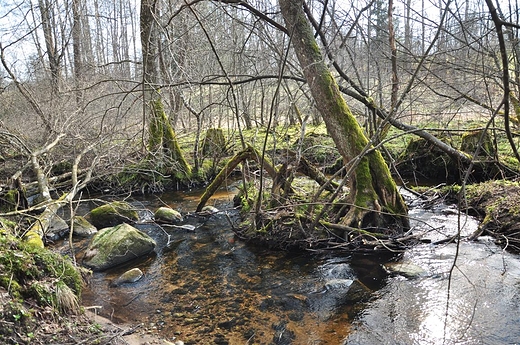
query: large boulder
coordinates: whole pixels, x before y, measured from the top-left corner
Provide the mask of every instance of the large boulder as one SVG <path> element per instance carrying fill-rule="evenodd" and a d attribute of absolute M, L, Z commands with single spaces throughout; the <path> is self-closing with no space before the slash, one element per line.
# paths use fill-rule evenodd
<path fill-rule="evenodd" d="M 149 236 L 128 224 L 124 223 L 113 227 L 102 229 L 94 235 L 85 253 L 83 260 L 84 265 L 95 271 L 100 271 L 120 264 L 141 256 L 148 254 L 153 251 L 156 245 L 155 241 Z"/>
<path fill-rule="evenodd" d="M 174 224 L 182 221 L 183 219 L 182 215 L 178 211 L 173 209 L 169 207 L 160 207 L 155 211 L 154 216 L 154 218 L 156 222 L 168 223 Z"/>
<path fill-rule="evenodd" d="M 98 229 L 115 226 L 122 223 L 130 223 L 138 221 L 139 217 L 137 211 L 129 203 L 121 201 L 114 201 L 98 207 L 92 210 L 90 214 L 90 222 Z"/>

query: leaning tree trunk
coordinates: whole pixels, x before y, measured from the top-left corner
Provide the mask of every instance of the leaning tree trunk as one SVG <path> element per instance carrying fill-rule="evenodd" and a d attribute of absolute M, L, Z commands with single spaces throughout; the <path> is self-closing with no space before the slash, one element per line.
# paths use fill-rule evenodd
<path fill-rule="evenodd" d="M 299 0 L 279 0 L 281 9 L 288 31 L 291 36 L 291 41 L 318 109 L 321 113 L 328 131 L 345 161 L 352 163 L 357 161 L 357 165 L 353 174 L 350 178 L 351 188 L 350 195 L 352 206 L 341 222 L 345 225 L 360 228 L 375 227 L 379 229 L 396 226 L 401 229 L 409 227 L 406 205 L 398 191 L 387 165 L 379 151 L 373 149 L 366 154 L 363 153 L 368 144 L 368 140 L 347 105 L 340 92 L 337 84 L 325 63 L 319 47 L 314 37 L 310 24 L 303 9 L 303 2 Z"/>

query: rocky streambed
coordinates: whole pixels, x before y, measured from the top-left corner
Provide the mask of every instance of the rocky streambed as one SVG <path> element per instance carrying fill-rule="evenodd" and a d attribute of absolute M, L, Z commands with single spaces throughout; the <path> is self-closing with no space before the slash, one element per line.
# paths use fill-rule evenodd
<path fill-rule="evenodd" d="M 408 196 L 414 233 L 421 233 L 427 241 L 401 253 L 389 257 L 320 255 L 309 253 L 286 253 L 252 247 L 236 239 L 232 228 L 234 212 L 229 207 L 231 196 L 224 193 L 216 199 L 216 206 L 221 212 L 196 219 L 192 217 L 190 227 L 162 227 L 144 222 L 135 226 L 156 241 L 156 248 L 152 254 L 111 269 L 93 274 L 83 296 L 83 305 L 116 322 L 139 326 L 139 330 L 159 335 L 171 341 L 181 341 L 186 344 L 372 344 L 433 343 L 510 344 L 520 338 L 520 289 L 520 261 L 518 256 L 505 251 L 490 237 L 480 236 L 477 241 L 447 241 L 455 235 L 469 236 L 478 230 L 479 221 L 445 205 L 425 206 L 421 200 Z M 198 193 L 171 193 L 132 201 L 145 214 L 165 204 L 185 214 L 193 210 L 198 199 Z M 113 284 L 121 274 L 136 267 L 143 275 L 138 281 Z M 61 249 L 66 252 L 66 243 Z"/>

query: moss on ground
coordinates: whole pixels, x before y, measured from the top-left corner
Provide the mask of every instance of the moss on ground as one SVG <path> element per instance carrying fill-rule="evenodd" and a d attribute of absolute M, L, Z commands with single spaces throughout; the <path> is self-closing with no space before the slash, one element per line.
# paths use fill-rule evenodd
<path fill-rule="evenodd" d="M 36 339 L 37 331 L 42 325 L 41 317 L 50 318 L 54 320 L 67 314 L 79 312 L 79 301 L 83 284 L 81 273 L 74 265 L 71 260 L 47 249 L 37 248 L 27 244 L 13 235 L 9 229 L 3 228 L 0 232 L 0 294 L 2 301 L 0 308 L 0 319 L 4 321 L 0 323 L 0 343 L 4 344 L 33 343 L 40 343 Z"/>

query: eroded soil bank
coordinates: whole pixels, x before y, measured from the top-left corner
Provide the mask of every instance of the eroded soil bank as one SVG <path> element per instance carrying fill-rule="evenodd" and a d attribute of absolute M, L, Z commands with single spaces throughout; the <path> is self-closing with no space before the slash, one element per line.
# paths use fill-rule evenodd
<path fill-rule="evenodd" d="M 468 186 L 466 188 L 465 198 L 460 198 L 460 206 L 462 210 L 466 210 L 471 213 L 477 215 L 482 221 L 476 234 L 472 238 L 485 234 L 495 237 L 498 243 L 505 249 L 518 253 L 520 252 L 520 183 L 501 180 L 496 180 Z M 459 192 L 459 195 L 464 195 Z"/>

